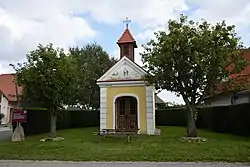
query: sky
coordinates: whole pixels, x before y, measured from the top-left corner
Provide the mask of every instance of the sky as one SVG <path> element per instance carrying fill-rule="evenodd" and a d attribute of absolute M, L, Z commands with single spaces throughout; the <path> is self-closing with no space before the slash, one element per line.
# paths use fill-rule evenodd
<path fill-rule="evenodd" d="M 187 15 L 190 19 L 197 20 L 204 18 L 212 24 L 226 19 L 227 24 L 235 24 L 237 32 L 246 46 L 250 45 L 250 0 L 212 0 L 208 1 L 200 0 L 128 0 L 55 0 L 0 0 L 0 74 L 5 73 L 13 72 L 13 69 L 9 67 L 10 63 L 26 62 L 26 54 L 31 50 L 36 48 L 39 43 L 44 44 L 52 43 L 56 46 L 61 47 L 66 49 L 70 46 L 82 46 L 90 42 L 96 42 L 102 46 L 111 56 L 119 57 L 118 46 L 115 44 L 123 32 L 125 27 L 123 21 L 127 16 L 131 21 L 129 27 L 133 35 L 137 42 L 138 47 L 136 50 L 135 62 L 142 66 L 141 58 L 139 53 L 143 50 L 141 46 L 154 37 L 154 32 L 161 30 L 167 30 L 167 21 L 170 19 L 178 19 L 181 13 Z M 183 100 L 172 92 L 162 91 L 159 95 L 163 100 L 171 102 L 183 103 Z"/>

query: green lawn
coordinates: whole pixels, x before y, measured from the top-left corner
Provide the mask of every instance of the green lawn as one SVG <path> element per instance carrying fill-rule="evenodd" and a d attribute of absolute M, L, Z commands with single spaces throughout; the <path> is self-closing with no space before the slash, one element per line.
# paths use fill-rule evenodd
<path fill-rule="evenodd" d="M 229 135 L 212 133 L 203 130 L 199 133 L 201 137 L 206 137 L 209 141 L 200 143 L 194 143 L 180 142 L 177 138 L 185 134 L 185 128 L 175 127 L 160 127 L 162 132 L 161 136 L 141 136 L 131 141 L 131 143 L 127 143 L 125 138 L 105 138 L 93 135 L 93 131 L 97 131 L 97 128 L 91 128 L 75 129 L 58 131 L 59 135 L 65 138 L 65 141 L 54 142 L 50 141 L 46 142 L 41 142 L 38 140 L 46 135 L 27 137 L 25 143 L 0 142 L 0 159 L 18 159 L 41 160 L 63 160 L 86 161 L 97 161 L 101 160 L 110 161 L 185 161 L 217 161 L 240 162 L 250 162 L 250 139 Z"/>

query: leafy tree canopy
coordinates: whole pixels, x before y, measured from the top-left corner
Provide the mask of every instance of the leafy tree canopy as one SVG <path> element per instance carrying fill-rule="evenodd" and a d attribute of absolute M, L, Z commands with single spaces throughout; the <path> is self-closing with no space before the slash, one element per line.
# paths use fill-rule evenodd
<path fill-rule="evenodd" d="M 59 48 L 55 49 L 52 44 L 45 46 L 39 44 L 37 49 L 31 51 L 27 56 L 27 62 L 20 64 L 20 63 L 16 66 L 12 65 L 15 69 L 17 73 L 16 73 L 18 85 L 23 86 L 23 91 L 22 93 L 23 99 L 28 99 L 34 101 L 39 101 L 42 106 L 48 109 L 51 113 L 51 132 L 54 137 L 56 130 L 56 119 L 57 111 L 64 106 L 62 105 L 68 103 L 70 99 L 72 91 L 72 87 L 71 83 L 73 79 L 72 76 L 72 69 L 70 59 L 68 59 L 63 50 Z"/>
<path fill-rule="evenodd" d="M 80 103 L 80 104 L 85 106 L 87 109 L 91 107 L 92 108 L 98 109 L 100 104 L 100 99 L 99 101 L 100 95 L 100 89 L 98 85 L 96 84 L 96 80 L 99 78 L 117 62 L 116 58 L 109 57 L 108 52 L 104 51 L 102 47 L 96 43 L 91 43 L 86 45 L 81 48 L 77 47 L 69 49 L 71 58 L 75 69 L 74 73 L 75 75 L 74 82 L 75 86 L 74 97 L 75 102 L 73 103 Z"/>
<path fill-rule="evenodd" d="M 160 31 L 155 34 L 155 39 L 149 41 L 144 47 L 144 51 L 141 55 L 146 68 L 152 75 L 148 75 L 145 79 L 150 83 L 154 83 L 158 89 L 164 89 L 175 93 L 183 98 L 189 110 L 188 136 L 197 136 L 194 120 L 194 108 L 200 104 L 206 94 L 213 86 L 229 76 L 229 74 L 239 72 L 244 67 L 245 63 L 244 59 L 240 56 L 243 48 L 243 45 L 235 31 L 235 26 L 227 26 L 225 21 L 212 25 L 202 18 L 202 23 L 190 20 L 185 16 L 181 14 L 179 21 L 169 20 L 168 25 L 168 32 Z M 232 70 L 226 70 L 226 68 L 233 63 L 234 67 Z"/>

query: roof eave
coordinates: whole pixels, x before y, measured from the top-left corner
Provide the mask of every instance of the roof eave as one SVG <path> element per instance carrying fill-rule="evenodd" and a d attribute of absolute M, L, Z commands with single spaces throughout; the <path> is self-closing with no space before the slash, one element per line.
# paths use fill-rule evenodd
<path fill-rule="evenodd" d="M 134 48 L 138 48 L 136 41 L 119 41 L 116 43 L 120 46 L 122 44 L 133 44 Z"/>

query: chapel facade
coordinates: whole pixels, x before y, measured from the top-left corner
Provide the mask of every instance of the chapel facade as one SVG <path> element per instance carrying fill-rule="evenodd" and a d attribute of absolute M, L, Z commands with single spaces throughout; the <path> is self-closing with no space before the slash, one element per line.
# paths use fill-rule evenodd
<path fill-rule="evenodd" d="M 121 36 L 117 42 L 120 49 L 120 58 L 118 62 L 111 68 L 101 77 L 96 81 L 100 88 L 100 131 L 105 129 L 124 130 L 138 130 L 138 134 L 145 134 L 152 135 L 156 134 L 155 119 L 155 89 L 153 85 L 148 86 L 145 81 L 142 80 L 142 77 L 148 73 L 145 70 L 137 64 L 135 62 L 135 50 L 137 46 L 136 42 L 127 26 Z"/>

